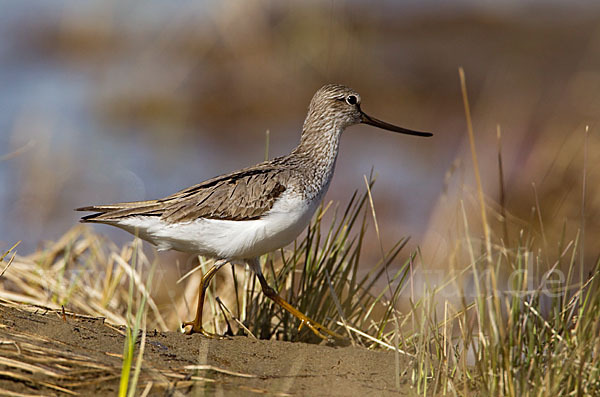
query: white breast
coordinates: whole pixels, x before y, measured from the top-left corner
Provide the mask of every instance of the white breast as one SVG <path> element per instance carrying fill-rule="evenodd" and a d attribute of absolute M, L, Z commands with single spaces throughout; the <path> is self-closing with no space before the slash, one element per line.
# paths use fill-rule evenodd
<path fill-rule="evenodd" d="M 266 253 L 274 251 L 290 243 L 304 230 L 318 206 L 321 196 L 315 198 L 309 202 L 303 201 L 301 196 L 287 191 L 275 203 L 272 209 L 259 219 L 255 220 L 240 221 L 207 219 L 200 219 L 186 223 L 170 224 L 163 221 L 156 217 L 135 217 L 124 220 L 115 225 L 135 234 L 137 229 L 138 236 L 156 245 L 159 250 L 174 249 L 179 251 L 196 253 L 205 256 L 229 259 L 245 259 L 257 257 Z"/>

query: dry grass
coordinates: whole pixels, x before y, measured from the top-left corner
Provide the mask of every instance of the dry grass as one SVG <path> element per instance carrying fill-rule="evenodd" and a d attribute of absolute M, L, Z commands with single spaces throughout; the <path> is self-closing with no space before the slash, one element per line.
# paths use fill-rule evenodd
<path fill-rule="evenodd" d="M 478 165 L 464 73 L 460 73 L 474 172 L 477 180 L 475 192 L 466 190 L 455 198 L 455 215 L 450 211 L 445 212 L 446 217 L 453 220 L 443 261 L 445 272 L 433 271 L 422 263 L 430 277 L 421 283 L 417 299 L 411 298 L 410 308 L 402 318 L 404 347 L 417 355 L 413 367 L 405 371 L 413 379 L 417 394 L 468 395 L 474 394 L 520 396 L 563 395 L 598 395 L 600 391 L 600 320 L 597 314 L 600 309 L 600 264 L 597 247 L 584 246 L 586 218 L 586 189 L 588 128 L 585 139 L 579 228 L 570 231 L 566 218 L 560 230 L 555 230 L 560 223 L 557 219 L 545 222 L 535 184 L 533 188 L 531 220 L 526 221 L 513 216 L 504 206 L 503 156 L 499 144 L 497 152 L 500 199 L 499 205 L 486 198 L 478 176 Z M 550 236 L 558 236 L 558 241 L 552 241 Z"/>
<path fill-rule="evenodd" d="M 42 336 L 32 331 L 23 331 L 2 325 L 0 329 L 0 375 L 2 379 L 28 385 L 30 390 L 38 390 L 48 393 L 62 393 L 68 395 L 84 395 L 93 390 L 101 390 L 103 384 L 118 382 L 123 377 L 122 373 L 123 355 L 106 351 L 102 352 L 102 357 L 98 357 L 98 350 L 83 348 L 74 353 L 70 341 L 63 341 L 50 335 Z M 255 378 L 253 375 L 228 370 L 209 365 L 170 366 L 169 369 L 159 368 L 147 362 L 142 365 L 138 362 L 135 368 L 139 373 L 138 379 L 141 386 L 130 385 L 130 394 L 147 395 L 150 390 L 171 395 L 182 395 L 179 390 L 215 383 L 216 379 L 198 375 L 207 372 L 222 374 L 229 377 Z M 103 317 L 86 316 L 59 310 L 53 310 L 29 305 L 0 302 L 0 311 L 6 313 L 9 308 L 27 315 L 35 313 L 43 318 L 54 318 L 65 324 L 72 323 L 82 334 L 87 330 L 96 333 L 100 327 L 108 327 L 113 334 L 116 332 L 124 336 L 128 330 L 124 327 L 114 327 L 107 323 Z M 23 396 L 31 396 L 31 394 L 20 394 L 13 389 L 7 390 L 0 387 L 0 395 Z"/>
<path fill-rule="evenodd" d="M 70 352 L 66 349 L 49 348 L 43 345 L 49 340 L 31 334 L 11 331 L 10 340 L 2 340 L 0 363 L 4 368 L 0 373 L 3 377 L 19 382 L 25 382 L 71 395 L 79 395 L 71 390 L 73 388 L 90 385 L 114 379 L 118 379 L 120 375 L 120 368 L 99 364 L 90 357 Z"/>
<path fill-rule="evenodd" d="M 504 242 L 504 233 L 490 233 L 489 242 L 473 236 L 473 217 L 468 216 L 467 201 L 461 207 L 462 233 L 449 260 L 449 272 L 435 285 L 421 293 L 417 291 L 415 275 L 421 257 L 412 255 L 389 279 L 386 288 L 377 294 L 373 293 L 377 280 L 384 280 L 389 266 L 397 257 L 407 240 L 400 240 L 370 273 L 359 278 L 360 251 L 368 221 L 374 215 L 366 192 L 354 198 L 326 230 L 322 230 L 323 209 L 319 213 L 306 236 L 289 251 L 267 257 L 264 263 L 265 273 L 284 297 L 324 324 L 347 333 L 352 342 L 373 348 L 387 348 L 414 358 L 410 367 L 398 369 L 399 377 L 410 377 L 418 394 L 471 395 L 475 389 L 493 395 L 538 395 L 580 393 L 584 396 L 600 392 L 599 374 L 600 294 L 597 278 L 600 269 L 597 264 L 580 279 L 579 232 L 560 241 L 557 256 L 539 247 L 548 243 L 536 240 L 537 228 L 508 225 L 510 246 Z M 133 324 L 132 311 L 145 296 L 148 303 L 147 326 L 167 329 L 172 326 L 162 314 L 151 292 L 158 287 L 145 284 L 151 264 L 137 242 L 118 249 L 86 227 L 77 226 L 67 233 L 61 240 L 30 256 L 22 257 L 10 252 L 0 286 L 0 300 L 51 307 L 59 314 L 62 306 L 76 313 L 102 317 L 115 324 Z M 249 272 L 236 272 L 231 286 L 239 286 L 226 305 L 219 304 L 217 289 L 212 289 L 207 305 L 213 311 L 210 323 L 221 333 L 230 327 L 243 333 L 243 327 L 235 324 L 234 317 L 257 337 L 309 341 L 312 334 L 298 332 L 298 322 L 264 299 Z M 23 364 L 36 373 L 36 355 L 50 354 L 19 342 L 21 351 L 19 361 L 10 355 L 11 341 L 3 345 L 5 364 L 17 371 Z M 86 367 L 85 359 L 53 352 L 57 359 Z M 181 283 L 180 292 L 197 289 L 196 278 L 187 276 Z M 396 306 L 406 295 L 410 289 L 409 309 L 398 311 Z M 496 218 L 501 211 L 489 205 L 486 209 Z M 65 387 L 62 381 L 45 387 Z M 7 376 L 17 379 L 18 374 L 9 371 Z M 181 295 L 172 302 L 185 302 Z M 210 265 L 201 260 L 201 268 Z M 101 376 L 121 376 L 114 373 Z"/>
<path fill-rule="evenodd" d="M 134 250 L 133 245 L 129 244 L 119 249 L 105 240 L 88 228 L 78 225 L 67 232 L 60 240 L 29 256 L 15 256 L 10 266 L 3 276 L 0 299 L 59 310 L 63 306 L 76 313 L 104 317 L 112 324 L 127 324 L 126 315 L 128 304 L 128 280 L 131 276 L 142 294 L 149 295 L 140 281 L 144 279 L 136 268 L 129 264 L 135 251 L 138 255 L 140 264 L 148 265 L 149 261 L 142 250 Z M 160 329 L 167 330 L 168 328 L 152 297 L 148 295 L 150 308 L 154 316 L 154 322 Z"/>

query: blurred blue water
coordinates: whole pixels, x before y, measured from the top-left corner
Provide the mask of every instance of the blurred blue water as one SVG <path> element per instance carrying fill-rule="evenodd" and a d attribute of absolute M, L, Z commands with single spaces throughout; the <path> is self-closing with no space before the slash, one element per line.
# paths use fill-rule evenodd
<path fill-rule="evenodd" d="M 242 19 L 235 12 L 238 2 L 195 1 L 105 2 L 53 1 L 49 2 L 0 0 L 0 157 L 26 146 L 25 152 L 0 161 L 0 249 L 23 239 L 21 250 L 28 253 L 42 241 L 56 239 L 76 223 L 80 215 L 71 209 L 88 204 L 157 198 L 216 175 L 259 162 L 264 157 L 264 130 L 271 129 L 271 156 L 287 153 L 296 143 L 310 96 L 293 81 L 298 77 L 321 84 L 340 77 L 365 88 L 376 84 L 386 89 L 386 78 L 395 77 L 395 87 L 379 98 L 371 91 L 363 107 L 375 116 L 418 130 L 443 125 L 433 141 L 422 141 L 364 127 L 353 127 L 343 137 L 336 175 L 328 199 L 345 201 L 354 190 L 364 188 L 363 177 L 374 167 L 379 176 L 374 199 L 394 232 L 418 235 L 427 225 L 429 213 L 443 187 L 444 174 L 461 143 L 451 135 L 464 127 L 454 59 L 436 66 L 437 49 L 460 54 L 468 37 L 458 36 L 446 43 L 437 43 L 426 35 L 421 39 L 434 50 L 422 49 L 398 28 L 409 14 L 421 12 L 433 16 L 475 5 L 501 14 L 516 6 L 518 2 L 416 2 L 379 1 L 372 5 L 376 9 L 362 35 L 357 35 L 352 15 L 342 22 L 345 8 L 364 4 L 360 2 L 310 3 L 324 11 L 318 33 L 335 44 L 319 47 L 313 31 L 288 32 L 281 25 L 282 14 L 302 28 L 307 21 L 294 22 L 306 15 L 285 4 L 279 13 L 261 13 L 270 3 L 258 3 L 255 9 L 241 9 Z M 182 123 L 178 117 L 178 100 L 195 103 L 189 92 L 208 96 L 234 88 L 243 79 L 267 82 L 264 93 L 253 88 L 216 98 L 228 106 L 209 105 L 193 110 L 192 122 Z M 142 122 L 125 112 L 130 105 L 155 95 L 159 102 L 166 95 L 175 98 L 168 121 Z M 280 89 L 286 95 L 280 101 L 291 106 L 285 114 L 260 102 Z M 237 31 L 233 28 L 253 18 L 269 20 L 264 24 Z M 215 123 L 203 123 L 203 115 L 213 111 L 224 115 Z M 277 49 L 282 60 L 267 59 L 269 44 Z M 257 42 L 258 55 L 243 47 Z M 198 47 L 195 35 L 209 43 L 208 47 Z M 286 36 L 281 42 L 271 37 L 273 31 Z M 122 241 L 130 238 L 118 230 L 114 236 Z M 351 40 L 364 37 L 364 49 Z M 381 23 L 387 23 L 392 36 L 381 30 Z M 222 65 L 209 62 L 209 56 L 223 60 Z M 482 71 L 491 66 L 475 58 Z M 83 32 L 83 38 L 67 37 L 72 32 Z M 241 50 L 230 44 L 236 40 L 243 43 Z M 230 119 L 231 112 L 238 112 L 240 121 Z M 238 61 L 255 69 L 238 68 Z M 101 232 L 112 233 L 109 228 L 100 226 Z M 307 35 L 317 42 L 302 41 Z M 264 111 L 259 116 L 251 105 Z M 196 91 L 181 89 L 196 85 Z"/>
<path fill-rule="evenodd" d="M 3 248 L 22 239 L 21 252 L 30 252 L 42 241 L 56 239 L 77 222 L 79 215 L 71 210 L 75 207 L 95 203 L 135 200 L 160 197 L 218 174 L 258 162 L 263 158 L 263 132 L 255 129 L 250 140 L 225 142 L 211 138 L 211 131 L 202 132 L 196 126 L 193 133 L 181 133 L 186 126 L 178 127 L 177 139 L 157 144 L 156 139 L 135 125 L 111 123 L 99 116 L 96 107 L 102 88 L 98 75 L 112 81 L 111 75 L 135 73 L 129 66 L 127 55 L 119 52 L 102 66 L 93 65 L 95 59 L 72 60 L 69 53 L 61 54 L 60 42 L 56 48 L 47 48 L 44 35 L 59 32 L 64 24 L 89 20 L 101 24 L 100 18 L 105 13 L 113 28 L 153 37 L 171 19 L 179 21 L 183 18 L 201 18 L 215 9 L 215 2 L 169 2 L 157 1 L 116 3 L 96 2 L 78 3 L 64 0 L 49 2 L 27 1 L 0 1 L 0 28 L 0 156 L 27 146 L 24 152 L 0 162 L 0 244 Z M 343 193 L 330 195 L 334 199 L 343 199 L 356 188 L 362 188 L 362 175 L 369 172 L 374 163 L 373 156 L 381 157 L 378 166 L 383 179 L 398 178 L 398 168 L 408 165 L 415 159 L 398 161 L 391 146 L 387 153 L 376 154 L 377 148 L 364 152 L 360 147 L 362 138 L 355 138 L 358 145 L 344 144 L 346 153 L 340 159 L 342 173 L 354 170 L 353 182 L 337 185 Z M 299 114 L 292 120 L 274 120 L 268 124 L 273 129 L 271 141 L 271 155 L 280 155 L 290 150 L 298 139 L 303 114 Z M 410 174 L 418 178 L 419 173 L 408 172 L 404 181 L 412 184 Z M 123 233 L 117 232 L 117 239 L 130 239 Z M 399 191 L 401 187 L 392 185 L 391 190 Z M 374 141 L 392 138 L 374 137 Z"/>

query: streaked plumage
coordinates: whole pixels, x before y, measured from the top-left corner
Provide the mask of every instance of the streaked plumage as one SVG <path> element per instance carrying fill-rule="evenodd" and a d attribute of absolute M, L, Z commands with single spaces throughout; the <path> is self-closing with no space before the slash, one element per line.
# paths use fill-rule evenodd
<path fill-rule="evenodd" d="M 288 311 L 292 311 L 268 290 L 256 258 L 286 245 L 295 239 L 307 225 L 327 190 L 334 172 L 341 134 L 346 127 L 362 122 L 393 131 L 422 136 L 430 136 L 431 134 L 411 131 L 385 123 L 366 115 L 360 110 L 360 95 L 346 86 L 329 84 L 319 89 L 311 100 L 299 145 L 289 154 L 260 164 L 211 179 L 162 199 L 82 207 L 77 210 L 97 212 L 82 218 L 82 222 L 104 223 L 122 228 L 154 244 L 160 249 L 171 249 L 194 253 L 227 261 L 246 261 L 256 273 L 266 294 L 279 303 Z M 324 332 L 334 334 L 312 320 L 293 312 L 317 333 Z M 201 300 L 196 318 L 192 324 L 191 332 L 207 333 L 201 328 Z M 202 286 L 207 285 L 218 267 L 203 279 Z M 201 290 L 200 300 L 204 297 Z"/>

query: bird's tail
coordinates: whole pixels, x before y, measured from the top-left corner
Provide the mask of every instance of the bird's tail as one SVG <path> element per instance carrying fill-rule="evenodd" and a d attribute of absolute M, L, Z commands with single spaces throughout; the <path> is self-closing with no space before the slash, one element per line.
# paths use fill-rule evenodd
<path fill-rule="evenodd" d="M 162 215 L 161 207 L 156 200 L 151 200 L 149 201 L 144 201 L 120 203 L 101 205 L 96 205 L 81 207 L 74 210 L 79 211 L 96 212 L 92 214 L 84 216 L 80 219 L 81 223 L 109 223 L 116 222 L 125 217 L 136 216 L 158 216 Z"/>

